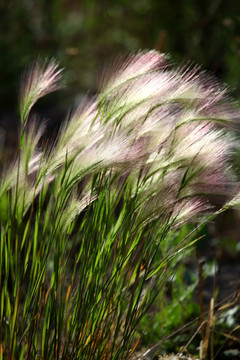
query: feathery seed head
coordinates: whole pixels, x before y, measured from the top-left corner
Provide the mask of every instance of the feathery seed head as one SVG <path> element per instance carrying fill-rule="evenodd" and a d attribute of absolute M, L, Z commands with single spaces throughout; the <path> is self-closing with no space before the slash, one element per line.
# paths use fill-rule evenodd
<path fill-rule="evenodd" d="M 116 61 L 115 66 L 113 66 L 112 71 L 109 68 L 106 75 L 103 79 L 101 88 L 103 89 L 102 95 L 110 96 L 112 92 L 116 90 L 120 87 L 125 85 L 130 81 L 149 73 L 159 69 L 167 67 L 167 56 L 164 54 L 160 54 L 156 51 L 152 50 L 152 51 L 139 52 L 138 54 L 132 55 L 128 57 L 125 61 L 119 60 L 121 61 Z"/>
<path fill-rule="evenodd" d="M 231 151 L 233 140 L 227 136 L 223 126 L 232 122 L 239 114 L 226 96 L 226 89 L 220 86 L 214 79 L 199 71 L 197 67 L 189 67 L 174 69 L 167 65 L 167 57 L 154 51 L 149 51 L 130 56 L 126 61 L 118 65 L 114 72 L 104 79 L 100 94 L 94 99 L 84 102 L 72 115 L 69 120 L 62 128 L 57 143 L 45 157 L 36 148 L 36 142 L 39 136 L 35 137 L 34 147 L 27 161 L 27 174 L 33 179 L 37 173 L 38 189 L 42 187 L 44 182 L 54 179 L 67 160 L 71 165 L 68 170 L 68 182 L 73 187 L 76 182 L 96 172 L 116 169 L 122 173 L 131 173 L 136 193 L 140 193 L 139 200 L 145 211 L 145 219 L 152 219 L 163 214 L 175 214 L 176 218 L 183 219 L 208 208 L 208 194 L 232 194 L 232 186 L 227 187 L 232 181 L 227 164 Z M 28 74 L 21 86 L 20 109 L 22 122 L 25 123 L 31 109 L 35 102 L 42 96 L 58 88 L 61 71 L 54 61 L 46 62 L 38 61 Z M 77 199 L 74 208 L 79 208 Z M 142 175 L 139 183 L 140 170 Z"/>
<path fill-rule="evenodd" d="M 24 75 L 20 87 L 20 92 L 19 105 L 20 109 L 21 121 L 23 123 L 26 121 L 31 109 L 36 102 L 42 97 L 52 92 L 57 90 L 63 86 L 60 83 L 62 69 L 59 68 L 55 60 L 51 60 L 50 62 L 38 60 Z"/>

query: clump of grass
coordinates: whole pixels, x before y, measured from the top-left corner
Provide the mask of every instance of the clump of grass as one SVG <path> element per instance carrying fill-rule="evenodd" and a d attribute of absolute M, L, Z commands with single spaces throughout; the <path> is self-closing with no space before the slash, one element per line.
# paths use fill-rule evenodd
<path fill-rule="evenodd" d="M 172 271 L 171 260 L 194 242 L 191 236 L 185 238 L 176 246 L 172 246 L 171 240 L 176 229 L 194 216 L 199 216 L 205 212 L 213 213 L 237 204 L 238 195 L 226 205 L 226 200 L 234 197 L 236 184 L 230 171 L 228 161 L 235 143 L 229 133 L 229 128 L 239 114 L 226 95 L 226 90 L 196 68 L 172 69 L 165 55 L 150 51 L 131 56 L 117 66 L 110 76 L 104 76 L 98 97 L 84 101 L 72 114 L 69 120 L 63 125 L 55 142 L 50 148 L 40 148 L 39 142 L 44 132 L 40 119 L 32 119 L 31 109 L 39 98 L 59 88 L 61 71 L 55 62 L 37 62 L 24 77 L 20 90 L 20 109 L 21 127 L 19 137 L 19 150 L 16 161 L 5 168 L 0 179 L 1 228 L 0 264 L 1 268 L 0 291 L 0 359 L 130 359 L 141 340 L 136 337 L 138 324 L 149 308 Z M 160 257 L 162 245 L 168 248 L 167 255 Z"/>

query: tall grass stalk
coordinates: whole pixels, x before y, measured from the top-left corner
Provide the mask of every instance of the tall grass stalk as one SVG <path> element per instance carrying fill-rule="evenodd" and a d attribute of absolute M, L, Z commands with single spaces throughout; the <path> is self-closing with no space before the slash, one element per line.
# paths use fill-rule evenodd
<path fill-rule="evenodd" d="M 226 89 L 196 68 L 172 69 L 166 56 L 150 51 L 131 56 L 123 62 L 118 62 L 110 75 L 104 77 L 99 94 L 95 99 L 86 99 L 72 114 L 70 118 L 62 127 L 55 143 L 50 147 L 40 147 L 39 142 L 44 132 L 44 125 L 32 115 L 32 108 L 38 99 L 60 87 L 61 70 L 54 61 L 47 62 L 37 61 L 24 77 L 20 89 L 19 103 L 21 123 L 19 138 L 19 150 L 14 163 L 5 167 L 1 174 L 0 195 L 1 242 L 0 249 L 0 359 L 102 359 L 130 359 L 142 339 L 136 336 L 139 322 L 149 309 L 158 292 L 163 289 L 174 268 L 171 259 L 184 253 L 185 249 L 194 243 L 193 234 L 185 238 L 176 246 L 172 242 L 177 228 L 194 217 L 198 220 L 205 211 L 211 214 L 239 203 L 235 180 L 229 167 L 228 161 L 235 143 L 229 131 L 239 114 L 226 95 Z M 162 245 L 167 256 L 161 257 Z"/>

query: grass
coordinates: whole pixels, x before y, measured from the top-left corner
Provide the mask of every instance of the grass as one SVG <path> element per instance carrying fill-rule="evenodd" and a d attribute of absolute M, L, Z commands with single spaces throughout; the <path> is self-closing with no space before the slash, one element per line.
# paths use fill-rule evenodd
<path fill-rule="evenodd" d="M 24 76 L 20 87 L 19 104 L 21 124 L 19 136 L 19 150 L 12 165 L 5 165 L 1 174 L 0 197 L 1 244 L 0 249 L 0 359 L 107 359 L 131 359 L 145 334 L 139 333 L 140 324 L 156 299 L 163 291 L 185 253 L 197 240 L 194 230 L 176 240 L 176 234 L 193 216 L 199 226 L 207 221 L 201 217 L 206 211 L 211 217 L 239 203 L 239 194 L 235 191 L 236 183 L 229 167 L 229 161 L 235 142 L 229 130 L 239 113 L 226 95 L 226 90 L 197 69 L 173 69 L 165 56 L 151 51 L 137 54 L 117 64 L 116 68 L 104 79 L 98 96 L 94 99 L 86 99 L 71 115 L 61 129 L 56 141 L 49 146 L 39 146 L 44 132 L 44 123 L 32 115 L 32 108 L 39 98 L 59 88 L 61 72 L 55 62 L 37 61 Z"/>

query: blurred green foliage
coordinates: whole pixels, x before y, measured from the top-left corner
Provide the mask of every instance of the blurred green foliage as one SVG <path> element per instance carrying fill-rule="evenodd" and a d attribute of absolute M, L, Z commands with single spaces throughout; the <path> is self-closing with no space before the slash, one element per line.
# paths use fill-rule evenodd
<path fill-rule="evenodd" d="M 132 52 L 147 48 L 154 48 L 171 54 L 174 61 L 180 62 L 190 60 L 201 64 L 204 68 L 218 76 L 221 80 L 227 82 L 235 91 L 235 96 L 239 94 L 240 85 L 239 81 L 240 75 L 240 2 L 236 0 L 231 1 L 217 0 L 208 1 L 186 0 L 173 1 L 163 0 L 140 0 L 132 2 L 125 0 L 0 0 L 0 51 L 1 55 L 0 60 L 1 83 L 0 88 L 0 101 L 3 109 L 11 109 L 14 103 L 20 74 L 27 65 L 38 56 L 45 57 L 56 57 L 62 65 L 71 70 L 67 74 L 67 82 L 71 84 L 73 93 L 85 92 L 90 89 L 94 91 L 98 82 L 98 75 L 104 64 L 108 63 L 119 54 Z"/>

